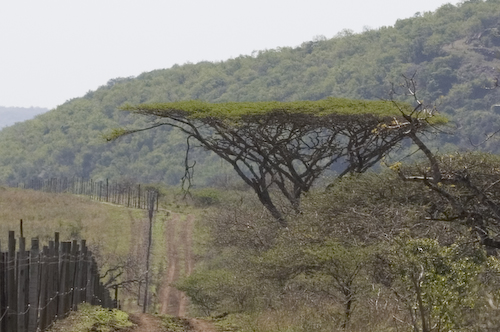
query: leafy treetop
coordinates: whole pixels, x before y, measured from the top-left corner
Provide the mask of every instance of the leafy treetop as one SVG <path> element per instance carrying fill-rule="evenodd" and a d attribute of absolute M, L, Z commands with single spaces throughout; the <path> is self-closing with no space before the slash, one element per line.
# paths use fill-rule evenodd
<path fill-rule="evenodd" d="M 396 105 L 390 101 L 382 101 L 354 100 L 343 98 L 328 98 L 323 100 L 313 101 L 306 101 L 284 102 L 273 101 L 265 102 L 237 102 L 211 103 L 197 100 L 133 105 L 126 105 L 122 109 L 139 114 L 146 114 L 164 117 L 171 115 L 180 115 L 191 118 L 206 118 L 210 117 L 225 118 L 236 120 L 240 119 L 246 116 L 261 115 L 274 112 L 295 113 L 318 116 L 339 115 L 363 115 L 367 114 L 378 117 L 387 117 L 402 116 L 401 111 L 411 113 L 412 107 L 406 104 Z M 434 116 L 428 119 L 434 123 L 440 123 L 446 121 L 444 117 Z"/>

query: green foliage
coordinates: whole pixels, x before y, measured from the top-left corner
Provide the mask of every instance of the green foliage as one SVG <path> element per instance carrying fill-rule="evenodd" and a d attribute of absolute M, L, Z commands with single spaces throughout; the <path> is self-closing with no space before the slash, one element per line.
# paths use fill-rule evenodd
<path fill-rule="evenodd" d="M 458 222 L 433 220 L 435 206 L 441 204 L 433 192 L 419 182 L 402 181 L 393 170 L 377 173 L 368 173 L 342 178 L 324 193 L 308 193 L 305 198 L 302 213 L 291 220 L 287 229 L 271 229 L 272 222 L 260 216 L 249 197 L 234 194 L 230 202 L 223 202 L 203 219 L 204 231 L 204 248 L 194 274 L 179 284 L 194 299 L 193 303 L 204 314 L 230 313 L 226 321 L 244 331 L 421 331 L 427 332 L 497 330 L 500 298 L 500 266 L 497 256 L 488 256 L 467 225 Z M 480 178 L 489 189 L 497 180 L 488 176 L 498 170 L 498 157 L 484 154 L 446 155 L 440 159 L 445 172 L 470 167 L 472 181 Z M 399 171 L 406 168 L 398 165 Z"/>
<path fill-rule="evenodd" d="M 391 267 L 396 278 L 391 286 L 399 300 L 405 302 L 410 313 L 415 319 L 414 325 L 416 329 L 431 331 L 431 326 L 433 331 L 463 331 L 470 323 L 472 317 L 471 312 L 477 308 L 484 293 L 484 286 L 480 275 L 488 270 L 500 272 L 497 260 L 493 258 L 488 258 L 483 248 L 475 247 L 460 242 L 449 246 L 440 246 L 436 240 L 428 239 L 409 239 L 404 237 L 396 240 L 391 252 Z"/>
<path fill-rule="evenodd" d="M 111 310 L 96 306 L 91 306 L 87 304 L 83 304 L 79 306 L 78 311 L 72 312 L 68 318 L 56 322 L 54 326 L 47 331 L 52 332 L 88 332 L 92 331 L 101 332 L 110 332 L 132 327 L 134 324 L 129 321 L 127 313 L 116 309 Z"/>
<path fill-rule="evenodd" d="M 191 196 L 196 207 L 206 207 L 214 205 L 218 205 L 221 201 L 221 191 L 213 188 L 202 188 L 204 189 L 199 189 L 191 191 Z"/>
<path fill-rule="evenodd" d="M 297 228 L 302 232 L 307 232 L 314 239 L 320 241 L 330 238 L 334 238 L 347 246 L 353 243 L 364 245 L 373 245 L 387 239 L 397 236 L 404 230 L 409 230 L 412 236 L 417 236 L 425 232 L 429 236 L 434 237 L 445 243 L 451 243 L 467 229 L 462 225 L 453 223 L 436 221 L 432 223 L 422 221 L 429 216 L 428 209 L 436 200 L 434 196 L 429 194 L 428 188 L 420 183 L 401 181 L 397 173 L 391 170 L 384 169 L 377 173 L 370 172 L 348 176 L 335 180 L 325 192 L 321 192 L 306 196 L 303 201 L 303 218 L 298 218 L 295 222 Z"/>
<path fill-rule="evenodd" d="M 461 148 L 470 147 L 469 138 L 476 144 L 500 126 L 500 115 L 492 111 L 491 107 L 499 102 L 500 89 L 490 90 L 500 67 L 498 33 L 500 7 L 497 0 L 482 1 L 466 1 L 457 5 L 444 5 L 433 13 L 425 13 L 397 21 L 394 26 L 371 30 L 358 34 L 344 32 L 330 39 L 320 39 L 306 42 L 298 47 L 286 47 L 263 51 L 217 63 L 203 62 L 144 73 L 135 78 L 117 78 L 80 98 L 74 98 L 53 110 L 29 121 L 0 130 L 0 181 L 13 184 L 29 180 L 33 177 L 91 177 L 97 179 L 129 179 L 145 183 L 161 182 L 176 186 L 184 173 L 185 139 L 178 131 L 161 128 L 108 143 L 101 136 L 118 127 L 144 128 L 144 120 L 121 111 L 121 107 L 128 105 L 171 103 L 189 100 L 198 100 L 227 106 L 229 102 L 264 102 L 267 106 L 272 101 L 286 103 L 300 100 L 309 101 L 326 100 L 330 97 L 360 100 L 387 99 L 392 83 L 398 84 L 401 74 L 412 75 L 416 72 L 419 97 L 430 105 L 434 104 L 462 130 L 460 136 L 440 138 L 439 148 L 445 142 Z M 218 172 L 218 159 L 200 150 L 190 156 L 204 172 L 196 172 L 196 185 L 203 185 Z M 499 153 L 499 146 L 493 139 L 480 148 Z"/>
<path fill-rule="evenodd" d="M 127 105 L 122 108 L 125 110 L 143 112 L 154 115 L 163 116 L 184 114 L 188 117 L 196 118 L 217 117 L 222 117 L 236 120 L 242 117 L 263 114 L 271 112 L 300 113 L 318 116 L 333 114 L 340 114 L 344 115 L 353 114 L 359 115 L 368 114 L 384 117 L 389 116 L 400 116 L 401 112 L 400 107 L 407 112 L 411 111 L 411 106 L 402 104 L 398 107 L 389 101 L 380 101 L 354 100 L 342 98 L 328 98 L 323 100 L 315 101 L 279 102 L 275 101 L 271 102 L 239 102 L 211 103 L 193 100 L 193 101 L 151 104 L 140 104 L 136 106 Z"/>
<path fill-rule="evenodd" d="M 176 283 L 176 287 L 186 293 L 190 299 L 201 311 L 205 315 L 209 315 L 215 313 L 234 312 L 238 312 L 251 309 L 253 302 L 258 300 L 256 295 L 260 292 L 256 289 L 258 286 L 257 281 L 252 278 L 252 274 L 223 268 L 213 269 L 206 269 L 198 268 L 194 273 L 187 277 Z"/>
<path fill-rule="evenodd" d="M 366 279 L 366 271 L 362 270 L 367 266 L 372 248 L 365 248 L 358 246 L 346 247 L 335 241 L 329 240 L 319 243 L 305 240 L 302 236 L 295 237 L 285 236 L 274 248 L 263 254 L 260 263 L 263 269 L 263 277 L 272 279 L 285 289 L 300 289 L 319 294 L 327 294 L 336 299 L 341 308 L 338 312 L 343 329 L 348 326 L 358 300 L 362 300 L 368 289 L 368 283 Z"/>

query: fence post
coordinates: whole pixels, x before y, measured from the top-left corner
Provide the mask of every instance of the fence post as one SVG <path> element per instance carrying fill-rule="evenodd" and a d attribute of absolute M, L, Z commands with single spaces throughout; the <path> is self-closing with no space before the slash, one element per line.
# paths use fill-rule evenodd
<path fill-rule="evenodd" d="M 50 302 L 51 292 L 49 281 L 48 279 L 51 260 L 50 251 L 49 247 L 44 246 L 42 252 L 40 256 L 40 295 L 39 299 L 40 309 L 39 322 L 38 326 L 42 332 L 44 331 L 48 325 L 47 322 Z M 51 243 L 53 248 L 53 242 Z"/>
<path fill-rule="evenodd" d="M 61 243 L 60 267 L 59 290 L 58 313 L 58 318 L 61 319 L 65 317 L 67 312 L 68 285 L 69 259 L 70 249 L 71 243 L 65 242 Z"/>
<path fill-rule="evenodd" d="M 51 324 L 55 320 L 57 315 L 58 291 L 58 281 L 59 271 L 58 262 L 59 264 L 58 254 L 56 251 L 56 239 L 53 241 L 49 241 L 49 252 L 48 279 L 48 298 L 49 302 L 47 308 L 47 326 Z"/>
<path fill-rule="evenodd" d="M 138 207 L 140 210 L 141 206 L 141 196 L 140 183 L 138 186 Z"/>
<path fill-rule="evenodd" d="M 39 263 L 39 243 L 38 238 L 32 238 L 31 243 L 30 261 L 29 278 L 29 297 L 28 328 L 28 332 L 36 332 L 38 325 L 39 292 L 39 282 L 40 278 Z"/>
<path fill-rule="evenodd" d="M 6 266 L 5 262 L 7 254 L 0 251 L 0 315 L 5 318 L 4 313 L 6 312 L 7 308 L 7 304 L 6 299 L 7 301 L 6 286 Z M 0 322 L 0 332 L 5 332 L 6 330 L 6 319 L 2 319 Z"/>
<path fill-rule="evenodd" d="M 86 241 L 82 239 L 81 244 L 81 252 L 82 250 L 81 259 L 81 272 L 79 285 L 80 289 L 79 296 L 79 303 L 85 302 L 86 298 L 87 268 L 88 263 L 87 261 L 88 257 L 87 256 L 87 252 Z"/>
<path fill-rule="evenodd" d="M 53 291 L 56 297 L 53 303 L 51 311 L 52 320 L 49 324 L 56 320 L 59 313 L 59 308 L 62 298 L 59 292 L 60 280 L 61 268 L 60 249 L 59 232 L 55 232 L 54 237 L 54 248 L 53 265 L 54 271 L 52 279 Z"/>
<path fill-rule="evenodd" d="M 73 240 L 71 246 L 70 260 L 69 269 L 69 281 L 70 295 L 68 298 L 69 302 L 69 306 L 72 310 L 76 310 L 76 306 L 74 302 L 76 295 L 76 287 L 75 289 L 76 284 L 75 279 L 76 281 L 76 268 L 78 267 L 77 260 L 77 255 L 79 250 L 77 240 Z"/>
<path fill-rule="evenodd" d="M 19 237 L 19 249 L 17 257 L 17 262 L 18 266 L 17 271 L 17 295 L 18 299 L 17 306 L 18 304 L 17 313 L 17 332 L 26 332 L 26 313 L 28 307 L 26 299 L 27 297 L 28 268 L 29 264 L 28 256 L 26 252 L 26 242 L 24 237 Z"/>
<path fill-rule="evenodd" d="M 14 231 L 9 231 L 8 249 L 7 264 L 7 303 L 8 313 L 6 317 L 7 321 L 6 331 L 17 331 L 17 292 L 15 255 L 15 251 L 16 241 Z"/>

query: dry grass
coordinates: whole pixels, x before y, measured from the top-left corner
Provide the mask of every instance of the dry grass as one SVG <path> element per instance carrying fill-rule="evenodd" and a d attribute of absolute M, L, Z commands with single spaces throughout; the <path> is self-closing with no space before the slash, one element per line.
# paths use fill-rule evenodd
<path fill-rule="evenodd" d="M 247 314 L 237 314 L 231 315 L 226 319 L 219 320 L 216 324 L 224 331 L 255 332 L 255 331 L 264 332 L 341 332 L 408 332 L 412 329 L 407 325 L 399 324 L 399 326 L 395 326 L 392 320 L 392 312 L 389 310 L 377 313 L 381 316 L 376 316 L 376 312 L 370 311 L 364 312 L 365 317 L 361 317 L 359 313 L 346 329 L 342 329 L 342 317 L 339 312 L 338 308 L 333 305 L 317 306 L 308 306 L 304 304 L 294 309 L 287 308 L 275 310 L 269 310 Z M 231 329 L 224 326 L 234 327 Z"/>
<path fill-rule="evenodd" d="M 39 237 L 41 244 L 45 245 L 54 238 L 54 232 L 60 232 L 60 240 L 65 241 L 85 239 L 90 249 L 107 260 L 124 258 L 128 255 L 133 233 L 132 230 L 134 223 L 144 223 L 147 215 L 145 211 L 130 209 L 92 201 L 87 198 L 66 194 L 59 194 L 47 193 L 29 190 L 6 188 L 0 188 L 0 241 L 2 250 L 6 250 L 8 231 L 16 231 L 16 238 L 20 236 L 20 219 L 23 219 L 23 233 L 26 238 Z"/>

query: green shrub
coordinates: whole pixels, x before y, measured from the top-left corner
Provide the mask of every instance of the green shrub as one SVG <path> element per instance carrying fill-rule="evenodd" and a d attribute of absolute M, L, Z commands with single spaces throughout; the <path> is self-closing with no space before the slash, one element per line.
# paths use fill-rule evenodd
<path fill-rule="evenodd" d="M 193 190 L 191 193 L 194 205 L 198 207 L 206 207 L 220 204 L 221 200 L 221 194 L 220 190 L 215 189 L 211 188 L 204 188 L 202 189 Z"/>
<path fill-rule="evenodd" d="M 192 303 L 198 307 L 204 315 L 218 314 L 226 312 L 238 312 L 250 309 L 254 301 L 257 301 L 259 290 L 258 285 L 258 281 L 251 277 L 251 273 L 246 274 L 239 271 L 219 268 L 221 269 L 199 269 L 195 271 L 189 276 L 176 283 L 176 287 L 185 292 L 189 297 Z"/>
<path fill-rule="evenodd" d="M 79 306 L 79 310 L 71 313 L 69 317 L 65 319 L 56 322 L 52 328 L 47 332 L 88 332 L 92 331 L 99 332 L 110 332 L 131 327 L 134 325 L 129 319 L 128 314 L 120 310 L 103 308 L 99 306 L 92 306 L 88 304 L 83 304 Z"/>
<path fill-rule="evenodd" d="M 411 239 L 399 238 L 392 249 L 391 258 L 391 267 L 394 274 L 394 280 L 391 286 L 399 301 L 406 303 L 410 316 L 414 317 L 413 322 L 415 330 L 428 331 L 464 331 L 471 326 L 489 288 L 482 277 L 490 272 L 499 273 L 499 266 L 496 258 L 488 257 L 483 248 L 471 246 L 470 244 L 456 243 L 450 246 L 442 246 L 434 239 Z"/>

